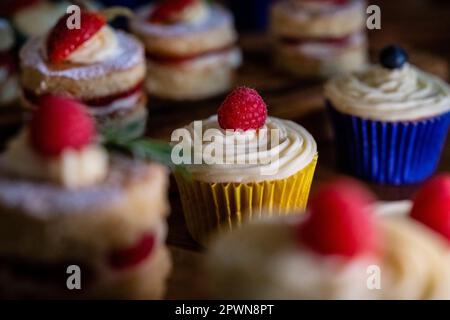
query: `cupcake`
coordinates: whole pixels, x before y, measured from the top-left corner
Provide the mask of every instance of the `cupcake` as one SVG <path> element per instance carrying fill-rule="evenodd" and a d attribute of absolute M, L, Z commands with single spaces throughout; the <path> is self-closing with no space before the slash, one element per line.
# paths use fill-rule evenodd
<path fill-rule="evenodd" d="M 368 48 L 365 30 L 366 26 L 365 1 L 357 0 L 335 0 L 327 1 L 305 0 L 283 0 L 275 3 L 271 10 L 270 30 L 274 41 L 275 59 L 279 68 L 295 76 L 304 77 L 327 77 L 333 75 L 362 69 L 368 62 Z"/>
<path fill-rule="evenodd" d="M 397 46 L 389 46 L 382 50 L 379 63 L 362 72 L 348 74 L 334 78 L 326 84 L 325 91 L 328 108 L 334 128 L 339 164 L 345 172 L 376 183 L 398 185 L 417 183 L 429 177 L 436 169 L 446 138 L 450 122 L 450 89 L 448 85 L 436 77 L 420 70 L 408 63 L 406 51 Z"/>
<path fill-rule="evenodd" d="M 16 61 L 13 50 L 14 50 L 15 42 L 14 33 L 9 24 L 6 20 L 0 18 L 0 107 L 6 106 L 10 106 L 17 100 L 19 93 L 19 89 L 17 75 L 17 70 Z"/>
<path fill-rule="evenodd" d="M 144 43 L 146 48 L 148 73 L 146 83 L 147 93 L 164 99 L 177 100 L 198 100 L 225 93 L 232 87 L 235 70 L 241 65 L 241 53 L 236 44 L 237 38 L 233 25 L 233 19 L 229 12 L 221 6 L 201 0 L 180 0 L 170 1 L 164 0 L 139 10 L 136 18 L 131 21 L 130 28 Z"/>
<path fill-rule="evenodd" d="M 178 142 L 173 149 L 172 158 L 176 164 L 184 164 L 185 172 L 176 171 L 175 175 L 179 189 L 187 226 L 193 238 L 201 244 L 206 244 L 210 235 L 215 232 L 230 230 L 239 226 L 247 220 L 258 218 L 263 215 L 285 215 L 305 208 L 318 156 L 316 143 L 312 136 L 301 126 L 293 122 L 267 116 L 266 104 L 255 90 L 242 87 L 236 89 L 227 97 L 218 110 L 218 115 L 201 121 L 195 121 L 183 129 L 177 130 L 172 134 L 172 142 Z"/>
<path fill-rule="evenodd" d="M 146 95 L 142 87 L 146 72 L 144 48 L 134 37 L 123 32 L 114 30 L 106 24 L 104 16 L 99 13 L 81 10 L 81 29 L 70 29 L 67 25 L 70 15 L 63 16 L 47 35 L 33 38 L 26 43 L 20 52 L 21 74 L 21 82 L 24 93 L 24 105 L 31 108 L 37 104 L 40 97 L 49 93 L 69 96 L 81 101 L 89 107 L 89 112 L 95 117 L 99 130 L 103 132 L 113 128 L 119 130 L 126 128 L 133 128 L 133 135 L 138 136 L 145 130 L 147 112 L 146 107 Z"/>
<path fill-rule="evenodd" d="M 345 179 L 322 187 L 311 200 L 307 215 L 293 219 L 277 218 L 250 224 L 229 234 L 223 235 L 214 242 L 209 257 L 210 273 L 214 279 L 212 284 L 219 298 L 250 299 L 450 299 L 450 271 L 445 254 L 447 247 L 441 239 L 419 224 L 403 217 L 378 217 L 373 214 L 383 211 L 383 207 L 374 207 L 371 194 L 354 182 Z"/>
<path fill-rule="evenodd" d="M 156 299 L 162 297 L 171 264 L 168 250 L 164 244 L 166 235 L 165 218 L 169 209 L 167 197 L 168 173 L 163 166 L 138 161 L 107 153 L 95 140 L 94 122 L 82 105 L 70 99 L 54 96 L 46 96 L 33 115 L 30 123 L 10 144 L 0 159 L 0 297 L 5 298 L 87 298 Z M 69 278 L 77 268 L 78 272 L 78 287 L 68 287 L 74 284 Z"/>

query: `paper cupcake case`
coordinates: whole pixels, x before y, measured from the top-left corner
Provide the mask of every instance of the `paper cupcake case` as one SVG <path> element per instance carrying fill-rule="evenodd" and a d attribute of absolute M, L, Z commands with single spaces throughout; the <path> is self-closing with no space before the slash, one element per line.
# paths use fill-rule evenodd
<path fill-rule="evenodd" d="M 307 166 L 295 174 L 285 179 L 259 182 L 255 183 L 210 183 L 194 180 L 182 173 L 174 172 L 180 194 L 187 227 L 192 237 L 200 244 L 206 245 L 212 233 L 217 231 L 222 232 L 236 228 L 246 221 L 264 216 L 293 214 L 302 212 L 306 206 L 317 161 L 317 155 Z"/>
<path fill-rule="evenodd" d="M 328 102 L 327 107 L 333 124 L 336 142 L 338 163 L 345 172 L 370 181 L 381 184 L 400 185 L 417 183 L 423 181 L 434 173 L 438 165 L 450 124 L 450 112 L 439 116 L 418 121 L 404 122 L 386 122 L 369 120 L 339 112 Z"/>

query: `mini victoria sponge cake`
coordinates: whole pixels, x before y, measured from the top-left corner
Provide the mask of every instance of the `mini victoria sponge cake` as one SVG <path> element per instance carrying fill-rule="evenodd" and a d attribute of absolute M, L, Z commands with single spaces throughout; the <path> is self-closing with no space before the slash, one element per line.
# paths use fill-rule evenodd
<path fill-rule="evenodd" d="M 160 299 L 165 291 L 165 282 L 171 267 L 170 255 L 165 245 L 166 229 L 165 219 L 169 211 L 167 196 L 168 172 L 163 166 L 109 154 L 93 140 L 94 124 L 87 112 L 78 102 L 59 97 L 47 96 L 34 112 L 29 126 L 16 138 L 12 141 L 0 159 L 0 296 L 8 298 L 85 298 Z M 69 276 L 66 271 L 69 266 L 80 267 L 80 290 L 70 290 L 67 284 Z M 79 132 L 73 134 L 75 127 Z"/>
<path fill-rule="evenodd" d="M 233 84 L 235 70 L 240 66 L 242 58 L 240 50 L 236 45 L 237 37 L 233 24 L 233 19 L 229 12 L 219 5 L 211 4 L 198 0 L 177 0 L 175 1 L 165 1 L 145 7 L 137 12 L 137 17 L 131 21 L 130 28 L 142 41 L 146 48 L 148 72 L 146 87 L 149 93 L 162 98 L 174 100 L 194 100 L 206 98 L 220 94 L 229 90 Z"/>
<path fill-rule="evenodd" d="M 368 51 L 366 35 L 364 31 L 365 25 L 365 11 L 364 6 L 365 2 L 360 0 L 328 1 L 298 0 L 282 0 L 273 5 L 271 12 L 271 31 L 275 44 L 275 59 L 278 66 L 287 72 L 300 77 L 325 77 L 344 72 L 358 70 L 364 67 L 368 60 Z"/>
<path fill-rule="evenodd" d="M 86 11 L 81 11 L 81 29 L 68 29 L 65 22 L 70 20 L 68 15 L 63 16 L 47 35 L 30 39 L 24 46 L 20 53 L 21 77 L 25 107 L 31 107 L 36 104 L 40 97 L 46 94 L 61 94 L 69 96 L 81 101 L 89 107 L 89 111 L 96 119 L 101 130 L 111 126 L 120 128 L 133 124 L 137 126 L 137 136 L 145 129 L 146 115 L 146 96 L 142 86 L 146 71 L 144 49 L 140 42 L 130 35 L 123 32 L 111 29 L 106 23 L 105 18 L 98 13 Z"/>

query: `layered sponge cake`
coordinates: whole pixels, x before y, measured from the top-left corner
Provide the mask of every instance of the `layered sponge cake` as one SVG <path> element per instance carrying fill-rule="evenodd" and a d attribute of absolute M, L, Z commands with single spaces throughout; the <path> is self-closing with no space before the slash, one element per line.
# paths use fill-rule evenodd
<path fill-rule="evenodd" d="M 80 104 L 66 98 L 48 96 L 40 100 L 41 104 L 32 117 L 30 125 L 11 143 L 0 159 L 0 296 L 4 298 L 92 298 L 155 299 L 161 298 L 165 289 L 165 282 L 171 267 L 170 256 L 165 245 L 166 229 L 165 218 L 169 211 L 167 196 L 168 172 L 163 166 L 109 154 L 95 142 L 95 129 L 91 118 Z M 74 266 L 80 270 L 80 288 L 72 289 L 67 285 L 70 274 L 67 269 Z"/>
<path fill-rule="evenodd" d="M 23 87 L 25 106 L 32 107 L 38 103 L 40 97 L 48 93 L 66 95 L 81 101 L 89 107 L 89 111 L 95 118 L 101 131 L 109 127 L 120 128 L 135 125 L 136 135 L 141 134 L 145 128 L 146 116 L 146 96 L 142 86 L 146 71 L 144 51 L 143 46 L 134 37 L 123 32 L 114 30 L 107 25 L 104 17 L 98 13 L 87 11 L 81 11 L 81 29 L 69 29 L 67 23 L 71 20 L 69 15 L 64 15 L 46 36 L 31 38 L 20 51 L 21 75 L 21 83 Z"/>
<path fill-rule="evenodd" d="M 146 48 L 148 72 L 146 83 L 147 91 L 151 94 L 165 99 L 178 100 L 194 100 L 208 98 L 228 91 L 233 85 L 235 71 L 241 64 L 241 53 L 236 44 L 237 36 L 233 26 L 233 19 L 229 12 L 220 6 L 197 0 L 178 0 L 174 1 L 161 1 L 139 10 L 136 18 L 131 21 L 130 28 L 143 42 Z"/>
<path fill-rule="evenodd" d="M 368 60 L 367 41 L 365 31 L 365 2 L 361 0 L 335 0 L 325 1 L 303 0 L 283 0 L 274 4 L 271 10 L 271 31 L 274 42 L 275 58 L 278 67 L 286 72 L 299 77 L 326 77 L 345 72 L 359 70 L 364 67 Z"/>

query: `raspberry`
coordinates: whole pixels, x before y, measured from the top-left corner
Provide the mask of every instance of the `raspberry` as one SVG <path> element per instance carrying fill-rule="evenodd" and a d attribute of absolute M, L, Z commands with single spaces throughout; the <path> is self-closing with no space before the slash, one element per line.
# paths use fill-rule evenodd
<path fill-rule="evenodd" d="M 375 198 L 358 183 L 348 179 L 341 179 L 320 188 L 310 202 L 309 215 L 304 222 L 299 226 L 298 233 L 300 243 L 304 244 L 316 252 L 325 255 L 337 255 L 347 257 L 351 257 L 367 253 L 372 253 L 376 251 L 376 230 L 370 214 L 369 209 Z"/>
<path fill-rule="evenodd" d="M 164 23 L 171 20 L 173 17 L 175 15 L 181 11 L 198 2 L 198 0 L 166 0 L 160 2 L 155 8 L 152 12 L 149 18 L 149 21 L 155 23 Z"/>
<path fill-rule="evenodd" d="M 218 121 L 221 128 L 226 129 L 241 130 L 258 129 L 265 125 L 267 117 L 267 107 L 261 96 L 253 89 L 245 87 L 239 87 L 232 91 L 226 98 L 218 110 Z"/>
<path fill-rule="evenodd" d="M 149 233 L 143 235 L 134 245 L 128 248 L 116 250 L 111 253 L 108 260 L 110 267 L 116 270 L 122 270 L 127 269 L 133 267 L 137 265 L 148 257 L 152 252 L 154 248 L 155 244 L 155 238 L 153 234 Z"/>
<path fill-rule="evenodd" d="M 64 97 L 50 95 L 46 95 L 41 98 L 37 109 L 34 113 L 30 123 L 30 142 L 32 147 L 39 153 L 44 156 L 51 157 L 57 157 L 65 150 L 69 148 L 77 150 L 90 143 L 95 135 L 95 128 L 93 119 L 89 116 L 85 107 L 81 104 L 71 99 Z"/>
<path fill-rule="evenodd" d="M 99 31 L 106 23 L 105 18 L 98 13 L 82 10 L 80 19 L 81 25 L 81 29 L 68 29 L 67 24 L 67 20 L 71 15 L 67 14 L 60 18 L 56 25 L 52 29 L 47 39 L 47 51 L 48 59 L 53 63 L 58 63 L 63 61 L 74 51 Z"/>
<path fill-rule="evenodd" d="M 437 176 L 427 181 L 414 197 L 414 204 L 410 214 L 412 218 L 417 220 L 444 236 L 446 239 L 450 240 L 450 174 L 446 173 Z"/>

